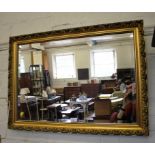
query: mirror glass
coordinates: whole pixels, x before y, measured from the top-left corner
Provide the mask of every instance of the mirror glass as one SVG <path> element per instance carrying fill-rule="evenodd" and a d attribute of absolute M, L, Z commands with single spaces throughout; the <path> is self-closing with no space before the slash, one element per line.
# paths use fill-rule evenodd
<path fill-rule="evenodd" d="M 54 41 L 36 42 L 18 45 L 18 94 L 16 114 L 17 120 L 27 121 L 75 123 L 93 123 L 97 124 L 110 123 L 137 123 L 136 89 L 136 77 L 134 37 L 132 32 L 127 32 L 125 33 L 120 33 L 105 35 L 69 39 L 65 39 Z"/>

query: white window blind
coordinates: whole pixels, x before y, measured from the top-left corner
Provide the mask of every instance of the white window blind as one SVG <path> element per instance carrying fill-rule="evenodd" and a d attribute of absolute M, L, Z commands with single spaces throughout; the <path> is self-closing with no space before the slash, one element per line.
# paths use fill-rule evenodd
<path fill-rule="evenodd" d="M 92 77 L 108 77 L 112 75 L 112 74 L 116 72 L 116 56 L 115 56 L 116 54 L 114 49 L 107 49 L 103 50 L 94 50 L 92 53 L 92 58 L 91 73 Z"/>
<path fill-rule="evenodd" d="M 70 54 L 60 54 L 54 55 L 53 60 L 54 64 L 53 62 L 53 73 L 54 79 L 70 78 L 74 78 L 76 77 L 75 68 L 75 63 L 74 59 L 75 61 L 74 54 L 72 53 Z"/>
<path fill-rule="evenodd" d="M 22 56 L 20 56 L 20 61 L 19 59 L 20 64 L 19 69 L 20 73 L 25 73 L 25 68 L 24 57 Z"/>

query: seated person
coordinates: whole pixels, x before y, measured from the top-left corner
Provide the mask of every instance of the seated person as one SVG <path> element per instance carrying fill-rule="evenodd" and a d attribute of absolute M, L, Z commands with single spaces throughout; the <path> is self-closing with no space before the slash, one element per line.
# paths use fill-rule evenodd
<path fill-rule="evenodd" d="M 120 91 L 125 92 L 126 90 L 126 85 L 124 81 L 124 79 L 120 79 L 116 81 L 116 86 L 114 88 L 115 91 Z"/>
<path fill-rule="evenodd" d="M 119 85 L 120 91 L 122 91 L 124 94 L 126 91 L 126 84 L 123 78 L 121 81 L 120 79 L 120 87 Z"/>
<path fill-rule="evenodd" d="M 118 122 L 129 123 L 136 122 L 136 95 L 134 95 L 131 93 L 127 94 L 126 95 L 124 98 L 124 101 L 122 106 L 120 110 L 118 111 L 120 112 L 114 112 L 111 116 L 110 121 L 113 122 Z"/>
<path fill-rule="evenodd" d="M 127 93 L 133 92 L 132 93 L 133 95 L 136 94 L 136 83 L 134 82 L 130 83 L 132 84 L 127 85 L 126 89 L 127 88 L 126 94 Z"/>
<path fill-rule="evenodd" d="M 86 100 L 87 98 L 87 94 L 84 92 L 80 92 L 79 95 L 79 99 L 82 100 Z"/>

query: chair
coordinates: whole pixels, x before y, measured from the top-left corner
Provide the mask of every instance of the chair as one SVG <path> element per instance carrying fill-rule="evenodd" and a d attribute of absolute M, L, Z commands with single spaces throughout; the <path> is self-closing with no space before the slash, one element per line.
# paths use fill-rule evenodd
<path fill-rule="evenodd" d="M 37 101 L 37 97 L 34 97 L 36 98 L 31 101 L 30 99 L 29 104 L 29 106 L 31 115 L 31 119 L 34 120 L 35 120 L 39 121 L 39 102 Z"/>
<path fill-rule="evenodd" d="M 109 99 L 101 99 L 97 98 L 96 100 L 95 98 L 95 103 L 94 107 L 96 119 L 109 119 L 110 116 L 112 111 L 111 110 L 111 100 Z"/>
<path fill-rule="evenodd" d="M 28 99 L 26 95 L 28 95 L 30 92 L 29 88 L 21 88 L 20 91 L 20 95 L 19 100 L 22 108 L 22 104 L 26 104 L 27 111 L 28 111 L 29 118 L 31 121 L 31 114 L 28 102 Z M 23 112 L 22 110 L 21 112 Z"/>
<path fill-rule="evenodd" d="M 54 103 L 54 104 L 47 106 L 48 112 L 48 120 L 51 121 L 57 121 L 57 120 L 62 118 L 62 116 L 61 112 L 62 108 L 60 103 Z"/>
<path fill-rule="evenodd" d="M 20 115 L 21 114 L 23 113 L 21 112 L 23 112 L 25 116 L 25 108 L 22 107 L 25 107 L 24 105 L 25 103 L 26 107 L 28 113 L 29 120 L 31 120 L 31 114 L 30 109 L 28 103 L 28 101 L 24 94 L 22 94 L 22 96 L 21 94 L 19 98 L 21 109 Z M 19 116 L 23 117 L 22 116 L 22 115 Z"/>
<path fill-rule="evenodd" d="M 39 99 L 40 103 L 38 104 L 40 104 L 39 108 L 40 114 L 42 116 L 39 116 L 40 120 L 47 120 L 48 118 L 47 117 L 47 113 L 48 109 L 47 108 L 44 104 L 45 101 L 46 103 L 46 99 L 42 98 Z"/>

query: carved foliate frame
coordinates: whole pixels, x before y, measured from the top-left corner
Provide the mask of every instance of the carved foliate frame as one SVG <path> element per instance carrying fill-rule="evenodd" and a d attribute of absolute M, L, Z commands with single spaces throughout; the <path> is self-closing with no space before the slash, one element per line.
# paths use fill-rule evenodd
<path fill-rule="evenodd" d="M 9 128 L 16 129 L 42 131 L 62 132 L 64 133 L 68 132 L 75 133 L 101 134 L 126 135 L 149 135 L 148 124 L 148 110 L 147 89 L 147 85 L 146 81 L 147 79 L 146 68 L 145 53 L 144 49 L 143 26 L 143 20 L 138 20 L 136 21 L 121 22 L 117 23 L 105 24 L 89 26 L 76 28 L 66 29 L 54 31 L 50 31 L 41 33 L 37 33 L 12 37 L 10 37 L 9 63 L 9 92 L 8 96 L 10 101 L 9 122 Z M 76 38 L 93 36 L 109 34 L 122 33 L 127 33 L 132 31 L 134 36 L 135 53 L 136 75 L 137 95 L 138 103 L 136 108 L 137 110 L 137 124 L 101 124 L 85 123 L 81 124 L 75 123 L 68 124 L 62 123 L 40 122 L 35 122 L 31 121 L 31 122 L 20 121 L 16 120 L 17 87 L 18 81 L 17 76 L 18 70 L 17 72 L 18 66 L 18 45 L 25 44 L 37 42 L 43 42 L 52 40 L 52 41 L 56 40 Z"/>

